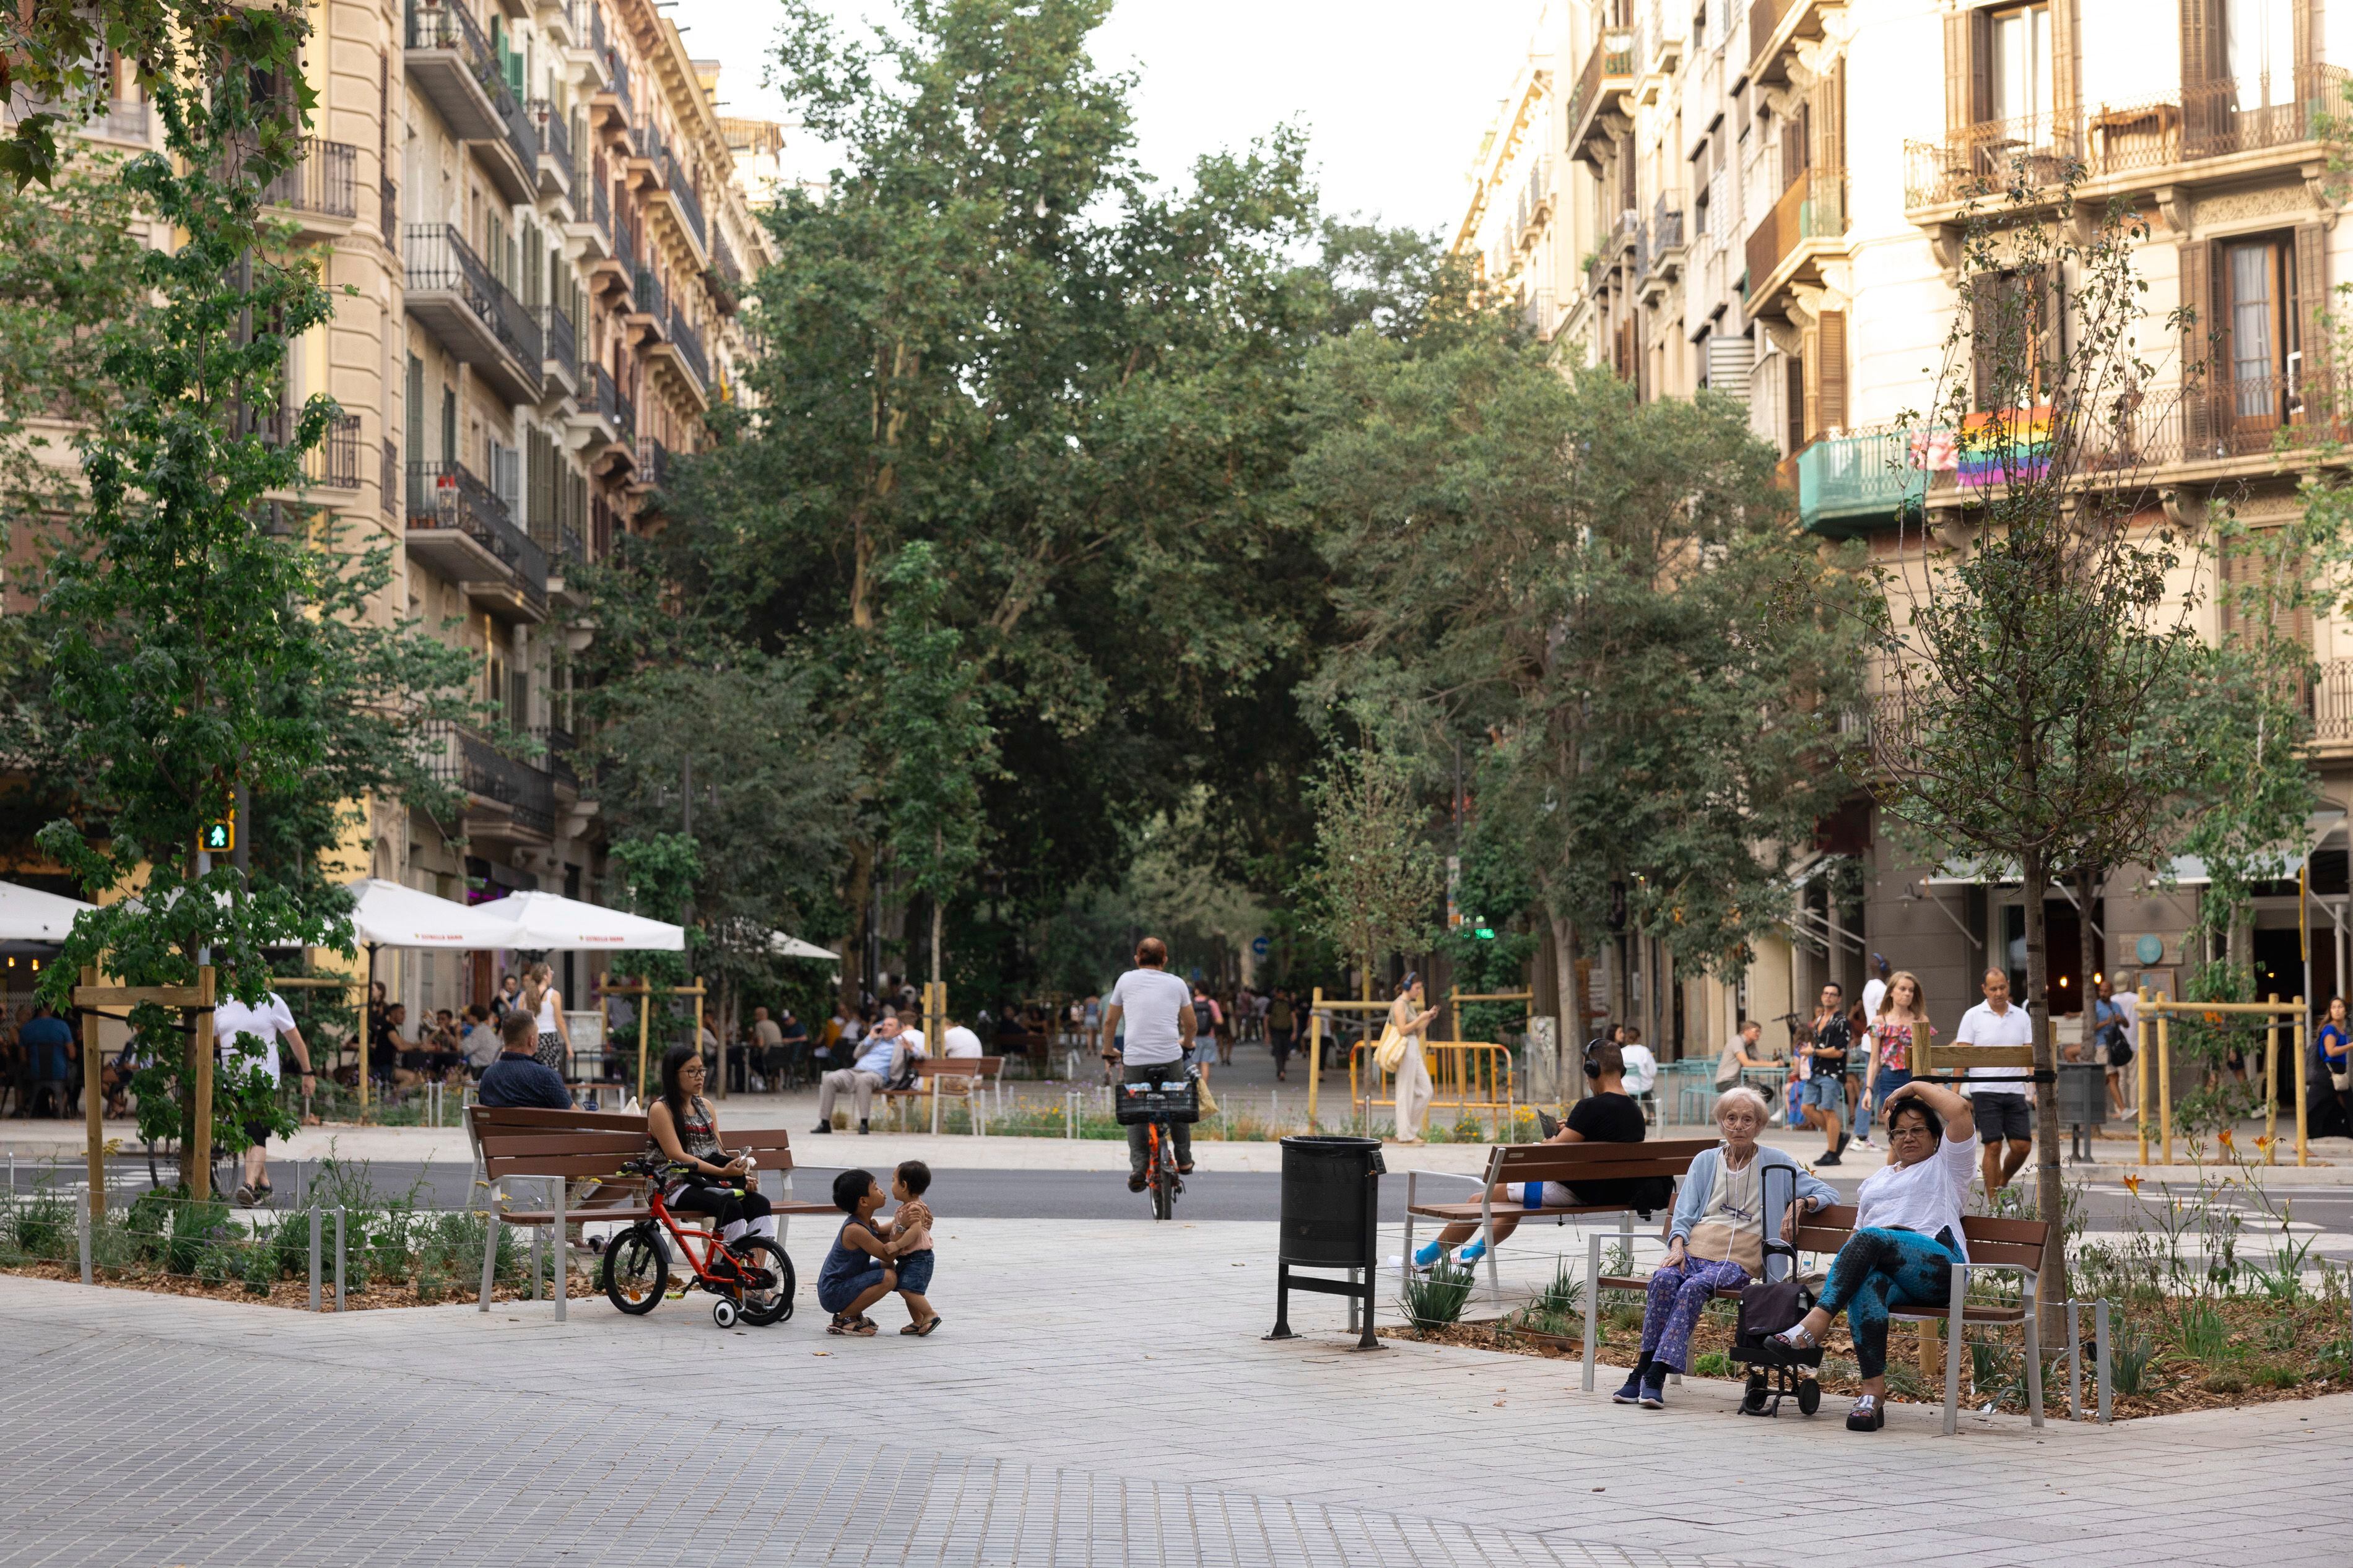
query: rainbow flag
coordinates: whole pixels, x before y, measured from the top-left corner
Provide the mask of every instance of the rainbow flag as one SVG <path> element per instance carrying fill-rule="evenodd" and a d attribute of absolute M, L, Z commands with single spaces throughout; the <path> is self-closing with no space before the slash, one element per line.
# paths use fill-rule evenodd
<path fill-rule="evenodd" d="M 1985 488 L 2016 480 L 2039 479 L 2046 471 L 2052 455 L 2052 410 L 2046 404 L 2031 408 L 1974 413 L 1965 418 L 1959 437 L 1957 467 L 1958 486 L 1966 489 Z"/>

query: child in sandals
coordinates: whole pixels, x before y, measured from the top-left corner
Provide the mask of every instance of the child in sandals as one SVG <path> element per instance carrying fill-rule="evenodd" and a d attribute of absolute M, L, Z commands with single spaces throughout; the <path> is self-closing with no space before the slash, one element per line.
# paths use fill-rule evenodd
<path fill-rule="evenodd" d="M 847 1216 L 825 1259 L 816 1286 L 819 1305 L 832 1314 L 828 1334 L 871 1336 L 879 1330 L 865 1313 L 867 1309 L 899 1287 L 893 1255 L 887 1238 L 892 1226 L 873 1217 L 887 1199 L 874 1175 L 861 1168 L 841 1171 L 834 1180 L 832 1201 Z"/>
<path fill-rule="evenodd" d="M 918 1336 L 929 1335 L 943 1321 L 926 1299 L 935 1260 L 931 1237 L 934 1218 L 923 1199 L 932 1177 L 926 1163 L 912 1160 L 902 1163 L 894 1172 L 892 1195 L 901 1205 L 891 1224 L 891 1242 L 897 1277 L 897 1288 L 909 1310 L 910 1321 L 900 1332 Z"/>

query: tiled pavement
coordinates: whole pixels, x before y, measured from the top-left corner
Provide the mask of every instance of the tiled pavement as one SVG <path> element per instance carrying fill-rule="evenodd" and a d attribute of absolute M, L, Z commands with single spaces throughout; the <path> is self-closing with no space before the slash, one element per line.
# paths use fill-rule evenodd
<path fill-rule="evenodd" d="M 944 1221 L 938 1335 L 902 1340 L 892 1304 L 879 1341 L 828 1339 L 805 1287 L 797 1318 L 772 1330 L 716 1331 L 698 1295 L 633 1321 L 590 1302 L 559 1328 L 543 1305 L 325 1317 L 0 1278 L 1 1564 L 534 1563 L 1083 1564 L 2345 1564 L 2353 1518 L 2341 1472 L 2353 1443 L 2353 1397 L 2095 1428 L 1977 1417 L 1941 1440 L 1933 1411 L 1899 1407 L 1877 1436 L 1850 1436 L 1834 1418 L 1740 1419 L 1733 1384 L 1690 1382 L 1666 1414 L 1635 1413 L 1576 1392 L 1573 1366 L 1418 1345 L 1350 1354 L 1333 1298 L 1294 1298 L 1304 1341 L 1270 1345 L 1272 1226 Z M 1550 1271 L 1549 1246 L 1523 1249 L 1520 1278 Z M 791 1250 L 812 1273 L 816 1237 L 804 1231 Z"/>

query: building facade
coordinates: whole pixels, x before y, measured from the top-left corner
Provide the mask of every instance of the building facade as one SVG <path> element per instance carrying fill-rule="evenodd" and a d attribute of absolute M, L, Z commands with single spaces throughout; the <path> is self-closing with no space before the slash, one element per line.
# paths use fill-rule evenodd
<path fill-rule="evenodd" d="M 2298 451 L 2313 378 L 2326 374 L 2313 317 L 2353 266 L 2317 116 L 2348 112 L 2353 5 L 2285 0 L 1551 0 L 1476 160 L 1455 247 L 1567 363 L 1607 364 L 1649 398 L 1710 389 L 1745 404 L 1753 432 L 1778 447 L 1805 523 L 1828 540 L 1860 538 L 1887 563 L 1962 527 L 1968 495 L 1951 462 L 1906 475 L 1899 415 L 1931 407 L 1957 309 L 1965 209 L 2019 169 L 2048 182 L 2073 166 L 2090 211 L 2120 200 L 2148 222 L 2135 260 L 2147 286 L 2144 349 L 2156 365 L 2134 456 L 2177 521 L 2224 501 L 2255 528 L 2295 514 L 2295 484 L 2324 458 Z M 1719 1047 L 1734 1016 L 1777 1017 L 1827 978 L 1859 985 L 1873 952 L 1921 974 L 1936 1023 L 1949 1032 L 1987 967 L 2007 968 L 2023 994 L 2024 889 L 1903 855 L 1861 797 L 1821 830 L 1778 949 L 1767 945 L 1742 984 L 1676 982 L 1651 953 L 1621 952 L 1587 1005 L 1598 1015 L 1647 1016 L 1689 1055 Z M 2326 998 L 2348 973 L 2345 805 L 2353 798 L 2353 629 L 2324 619 L 2310 629 L 2322 673 L 2311 695 L 2326 810 L 2313 820 L 2304 859 L 2314 936 L 2306 948 L 2292 883 L 2260 899 L 2253 951 L 2259 990 Z M 2200 867 L 2119 870 L 2088 911 L 2051 889 L 2052 1010 L 2080 1014 L 2082 921 L 2092 921 L 2105 975 L 2172 990 L 2205 954 L 2192 938 Z M 2166 324 L 2179 304 L 2194 308 L 2199 323 L 2182 342 Z M 2210 560 L 2181 574 L 2185 592 L 2212 579 Z M 2200 634 L 2221 634 L 2209 591 Z"/>

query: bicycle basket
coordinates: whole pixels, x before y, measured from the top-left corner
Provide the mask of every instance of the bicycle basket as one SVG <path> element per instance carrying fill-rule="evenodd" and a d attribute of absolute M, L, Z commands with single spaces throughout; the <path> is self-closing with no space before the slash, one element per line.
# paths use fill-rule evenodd
<path fill-rule="evenodd" d="M 1198 1082 L 1188 1076 L 1179 1081 L 1122 1082 L 1114 1087 L 1113 1106 L 1117 1122 L 1123 1126 L 1153 1122 L 1190 1123 L 1199 1121 Z"/>

